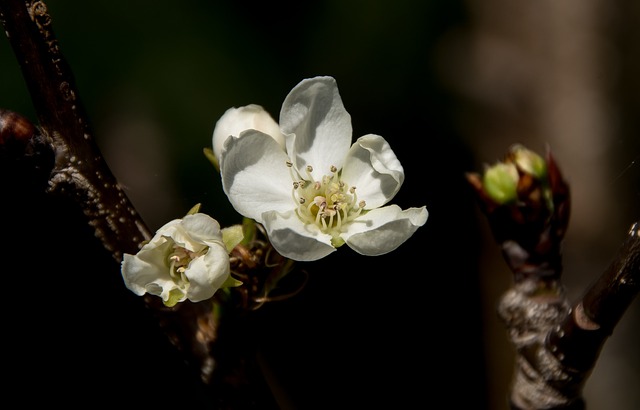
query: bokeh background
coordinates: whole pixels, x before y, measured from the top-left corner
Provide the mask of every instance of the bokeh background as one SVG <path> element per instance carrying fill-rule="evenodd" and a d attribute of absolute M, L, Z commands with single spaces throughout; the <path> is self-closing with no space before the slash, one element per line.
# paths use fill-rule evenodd
<path fill-rule="evenodd" d="M 151 230 L 185 214 L 196 203 L 226 226 L 241 221 L 223 195 L 218 175 L 204 156 L 215 122 L 228 107 L 258 103 L 277 119 L 284 96 L 302 79 L 319 75 L 335 76 L 346 108 L 353 118 L 354 138 L 371 132 L 387 138 L 406 171 L 406 182 L 393 202 L 404 208 L 426 205 L 431 217 L 406 244 L 388 255 L 365 259 L 345 247 L 322 261 L 303 267 L 311 273 L 307 287 L 293 299 L 267 306 L 258 342 L 270 371 L 269 380 L 283 409 L 340 408 L 434 408 L 443 401 L 459 408 L 505 410 L 514 354 L 495 309 L 500 296 L 512 281 L 463 176 L 501 158 L 510 144 L 519 142 L 542 154 L 549 145 L 572 189 L 572 218 L 565 242 L 565 281 L 571 300 L 576 300 L 607 266 L 638 215 L 640 200 L 640 42 L 640 6 L 632 1 L 429 0 L 281 2 L 96 0 L 89 2 L 46 2 L 61 49 L 75 75 L 79 92 L 103 154 Z M 102 403 L 169 403 L 178 396 L 182 404 L 209 406 L 208 399 L 181 370 L 181 360 L 141 309 L 140 299 L 124 289 L 119 277 L 104 277 L 97 260 L 86 264 L 64 233 L 64 215 L 57 215 L 58 232 L 36 232 L 54 249 L 46 262 L 29 261 L 28 265 L 59 263 L 67 273 L 53 282 L 47 272 L 24 274 L 24 285 L 35 285 L 39 315 L 24 317 L 22 309 L 13 309 L 3 337 L 13 340 L 14 384 L 34 387 L 56 386 L 55 401 L 74 402 L 80 389 Z M 635 410 L 640 408 L 640 304 L 634 302 L 606 344 L 584 391 L 589 410 Z M 35 119 L 32 103 L 7 40 L 0 41 L 0 106 Z M 19 291 L 9 297 L 12 306 L 25 304 Z M 47 213 L 34 204 L 27 208 L 33 217 Z M 4 263 L 3 272 L 19 277 Z M 5 191 L 2 201 L 13 201 Z"/>

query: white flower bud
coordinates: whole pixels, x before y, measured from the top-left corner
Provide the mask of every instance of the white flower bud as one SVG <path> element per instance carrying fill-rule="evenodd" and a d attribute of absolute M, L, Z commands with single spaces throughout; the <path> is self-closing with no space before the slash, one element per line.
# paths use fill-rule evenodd
<path fill-rule="evenodd" d="M 222 156 L 226 139 L 230 136 L 237 138 L 240 136 L 241 132 L 250 129 L 255 129 L 271 136 L 284 150 L 285 144 L 285 140 L 278 124 L 261 105 L 251 104 L 246 106 L 229 108 L 217 121 L 213 132 L 212 141 L 213 152 L 219 162 Z"/>

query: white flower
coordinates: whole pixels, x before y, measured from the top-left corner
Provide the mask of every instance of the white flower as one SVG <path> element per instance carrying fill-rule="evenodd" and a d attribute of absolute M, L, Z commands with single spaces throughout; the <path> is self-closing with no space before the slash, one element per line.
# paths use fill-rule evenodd
<path fill-rule="evenodd" d="M 263 107 L 255 104 L 252 104 L 238 108 L 234 107 L 228 109 L 220 118 L 216 123 L 212 138 L 212 144 L 213 152 L 218 161 L 221 157 L 225 140 L 229 137 L 232 136 L 237 138 L 242 131 L 249 129 L 255 129 L 271 136 L 284 148 L 284 137 L 281 133 L 277 123 Z"/>
<path fill-rule="evenodd" d="M 176 219 L 162 226 L 151 240 L 141 248 L 136 255 L 124 254 L 121 267 L 121 271 L 126 287 L 137 295 L 141 296 L 147 293 L 161 297 L 165 305 L 172 306 L 187 299 L 196 302 L 211 298 L 218 289 L 225 286 L 235 286 L 235 280 L 230 277 L 229 246 L 234 247 L 242 238 L 234 238 L 232 243 L 224 244 L 223 233 L 218 222 L 206 214 L 195 213 L 186 216 L 182 219 Z"/>
<path fill-rule="evenodd" d="M 301 81 L 286 97 L 280 112 L 279 130 L 286 138 L 286 149 L 279 145 L 272 135 L 253 129 L 243 131 L 239 138 L 226 138 L 220 168 L 223 188 L 233 206 L 239 213 L 264 225 L 272 245 L 280 254 L 293 260 L 308 261 L 319 259 L 329 254 L 345 243 L 356 252 L 366 255 L 380 255 L 390 252 L 406 241 L 418 228 L 426 223 L 428 213 L 425 206 L 403 210 L 396 205 L 383 206 L 397 194 L 404 180 L 404 170 L 385 139 L 377 135 L 364 135 L 351 146 L 352 132 L 351 119 L 344 107 L 333 77 L 316 77 Z"/>

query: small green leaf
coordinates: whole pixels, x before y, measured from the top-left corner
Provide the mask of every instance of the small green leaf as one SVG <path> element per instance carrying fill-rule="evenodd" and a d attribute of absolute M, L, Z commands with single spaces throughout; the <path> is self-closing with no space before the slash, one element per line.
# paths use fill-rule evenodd
<path fill-rule="evenodd" d="M 232 251 L 234 247 L 240 243 L 244 239 L 243 226 L 238 224 L 223 229 L 221 230 L 222 234 L 222 238 L 226 248 L 229 253 Z"/>
<path fill-rule="evenodd" d="M 520 145 L 515 145 L 512 149 L 515 164 L 520 170 L 533 176 L 539 180 L 546 178 L 547 172 L 547 168 L 546 161 L 538 154 Z"/>
<path fill-rule="evenodd" d="M 486 193 L 498 204 L 503 204 L 515 201 L 517 198 L 518 171 L 514 165 L 510 163 L 497 163 L 485 171 L 483 178 L 483 186 Z"/>

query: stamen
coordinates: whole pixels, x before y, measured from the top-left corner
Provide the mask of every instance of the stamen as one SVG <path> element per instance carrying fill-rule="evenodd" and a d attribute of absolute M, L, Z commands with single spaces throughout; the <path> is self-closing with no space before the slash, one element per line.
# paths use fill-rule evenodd
<path fill-rule="evenodd" d="M 314 179 L 311 173 L 313 172 L 313 167 L 311 165 L 307 165 L 306 168 L 306 172 L 307 176 L 310 181 L 314 181 Z"/>
<path fill-rule="evenodd" d="M 294 201 L 294 202 L 298 201 L 297 194 L 296 196 L 297 192 L 296 191 L 299 185 L 298 183 L 294 181 L 293 184 L 293 188 L 291 192 L 292 192 L 292 198 Z"/>
<path fill-rule="evenodd" d="M 355 211 L 348 216 L 347 220 L 350 221 L 354 219 L 358 216 L 359 216 L 363 208 L 357 208 Z"/>
<path fill-rule="evenodd" d="M 300 176 L 296 175 L 299 173 L 293 168 L 293 164 L 291 161 L 287 160 L 286 163 L 286 165 L 289 169 L 289 171 L 292 181 L 296 181 L 296 179 Z"/>
<path fill-rule="evenodd" d="M 312 177 L 313 167 L 306 164 L 305 171 L 307 175 L 306 179 L 294 178 L 295 168 L 290 160 L 286 163 L 292 170 L 292 177 L 293 185 L 292 196 L 297 204 L 296 213 L 303 222 L 309 224 L 314 224 L 319 227 L 322 232 L 335 236 L 339 234 L 346 223 L 355 219 L 361 214 L 365 206 L 365 201 L 358 201 L 355 186 L 351 187 L 344 181 L 340 180 L 339 169 L 334 165 L 330 165 L 330 173 L 323 176 L 317 180 Z"/>
<path fill-rule="evenodd" d="M 339 229 L 341 228 L 342 223 L 342 219 L 340 210 L 337 210 L 337 219 L 336 228 Z"/>
<path fill-rule="evenodd" d="M 314 202 L 310 202 L 306 208 L 306 211 L 307 209 L 309 215 L 313 215 L 312 210 L 311 212 L 311 207 L 316 204 Z"/>
<path fill-rule="evenodd" d="M 190 262 L 201 254 L 201 252 L 193 252 L 181 247 L 177 245 L 173 245 L 174 252 L 168 257 L 169 267 L 169 273 L 172 279 L 177 282 L 188 283 L 189 281 L 186 275 L 186 271 Z"/>
<path fill-rule="evenodd" d="M 169 258 L 171 261 L 169 268 L 170 277 L 175 278 L 176 269 L 175 267 L 175 263 L 176 261 L 173 256 Z"/>

